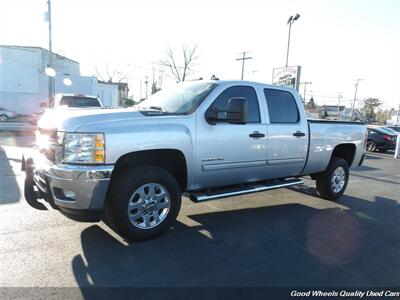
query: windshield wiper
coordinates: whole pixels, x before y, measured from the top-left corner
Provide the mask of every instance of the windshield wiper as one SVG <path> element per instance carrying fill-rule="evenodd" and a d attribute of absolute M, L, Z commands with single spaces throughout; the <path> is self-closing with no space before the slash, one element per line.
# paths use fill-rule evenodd
<path fill-rule="evenodd" d="M 160 106 L 150 106 L 148 107 L 141 107 L 144 109 L 151 109 L 160 111 L 164 112 L 168 112 L 165 110 L 166 109 Z"/>
<path fill-rule="evenodd" d="M 159 106 L 150 106 L 149 108 L 162 111 L 166 111 L 165 110 L 163 107 Z"/>

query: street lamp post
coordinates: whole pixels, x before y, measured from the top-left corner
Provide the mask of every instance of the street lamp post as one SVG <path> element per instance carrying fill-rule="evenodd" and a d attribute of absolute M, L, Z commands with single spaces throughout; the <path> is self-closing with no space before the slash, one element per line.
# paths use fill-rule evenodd
<path fill-rule="evenodd" d="M 47 0 L 47 16 L 49 24 L 49 61 L 48 68 L 53 68 L 53 55 L 52 51 L 53 51 L 52 43 L 51 20 L 51 1 L 49 0 Z M 53 93 L 54 85 L 53 87 L 54 82 L 54 78 L 51 76 L 49 76 L 49 101 L 51 101 L 51 98 L 53 97 Z"/>
<path fill-rule="evenodd" d="M 290 16 L 287 22 L 287 23 L 289 26 L 288 40 L 287 49 L 286 64 L 286 68 L 288 65 L 289 49 L 290 43 L 291 27 L 295 20 L 296 21 L 300 16 L 301 15 L 297 14 L 294 16 Z"/>

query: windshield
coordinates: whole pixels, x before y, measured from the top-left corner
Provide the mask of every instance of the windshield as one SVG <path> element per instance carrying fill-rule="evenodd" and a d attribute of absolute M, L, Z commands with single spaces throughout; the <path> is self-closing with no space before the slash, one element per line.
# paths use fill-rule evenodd
<path fill-rule="evenodd" d="M 64 105 L 70 107 L 99 107 L 101 106 L 98 100 L 99 99 L 87 97 L 68 96 L 64 96 L 60 101 L 59 106 Z"/>
<path fill-rule="evenodd" d="M 139 104 L 139 107 L 143 109 L 153 109 L 175 114 L 189 114 L 196 110 L 196 109 L 200 104 L 213 90 L 217 85 L 216 83 L 196 82 L 192 82 L 179 83 L 168 89 L 162 90 L 151 96 Z"/>

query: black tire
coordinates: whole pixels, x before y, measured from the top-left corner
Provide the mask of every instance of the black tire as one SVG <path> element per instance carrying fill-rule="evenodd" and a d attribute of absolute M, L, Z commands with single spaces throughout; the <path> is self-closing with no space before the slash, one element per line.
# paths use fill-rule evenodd
<path fill-rule="evenodd" d="M 316 180 L 316 187 L 319 194 L 322 198 L 329 200 L 336 201 L 343 194 L 346 189 L 348 183 L 349 177 L 349 168 L 348 164 L 344 159 L 333 157 L 331 160 L 329 165 L 325 172 L 318 174 Z M 344 184 L 339 191 L 335 191 L 332 185 L 332 179 L 336 170 L 341 167 L 343 169 L 345 174 L 344 179 Z"/>
<path fill-rule="evenodd" d="M 369 152 L 373 152 L 377 151 L 377 144 L 373 141 L 367 141 L 366 150 Z"/>
<path fill-rule="evenodd" d="M 128 240 L 134 241 L 151 239 L 159 235 L 168 229 L 175 221 L 180 210 L 181 204 L 181 190 L 175 178 L 168 172 L 161 168 L 152 166 L 143 166 L 135 169 L 126 171 L 113 180 L 112 186 L 109 194 L 109 198 L 106 205 L 106 214 L 108 221 L 112 228 L 123 237 Z M 134 192 L 142 186 L 151 183 L 161 184 L 168 191 L 170 198 L 170 205 L 168 213 L 162 221 L 155 227 L 148 229 L 142 229 L 133 225 L 128 216 L 128 204 Z"/>
<path fill-rule="evenodd" d="M 380 148 L 379 147 L 378 152 L 383 153 L 387 152 L 389 150 L 385 148 Z"/>

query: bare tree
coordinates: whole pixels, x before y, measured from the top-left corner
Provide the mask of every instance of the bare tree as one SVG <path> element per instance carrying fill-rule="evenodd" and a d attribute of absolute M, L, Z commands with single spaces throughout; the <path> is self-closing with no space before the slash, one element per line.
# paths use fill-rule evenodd
<path fill-rule="evenodd" d="M 196 55 L 197 45 L 193 47 L 182 46 L 182 54 L 183 64 L 180 65 L 177 60 L 177 56 L 174 52 L 172 48 L 168 47 L 165 51 L 166 58 L 160 61 L 160 65 L 167 67 L 170 71 L 174 79 L 178 82 L 185 81 L 187 76 L 190 72 L 194 61 L 199 57 Z"/>
<path fill-rule="evenodd" d="M 108 64 L 107 62 L 105 72 L 105 76 L 102 75 L 97 68 L 97 66 L 95 69 L 96 73 L 96 77 L 105 82 L 111 83 L 112 82 L 120 82 L 129 80 L 127 74 L 119 71 L 113 70 L 114 71 L 110 72 Z"/>

